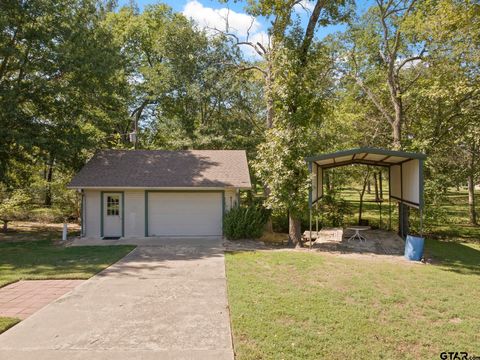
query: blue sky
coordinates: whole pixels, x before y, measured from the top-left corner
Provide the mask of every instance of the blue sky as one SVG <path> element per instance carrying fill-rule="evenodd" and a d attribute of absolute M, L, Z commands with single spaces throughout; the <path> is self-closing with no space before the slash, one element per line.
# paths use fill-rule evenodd
<path fill-rule="evenodd" d="M 267 34 L 268 24 L 266 19 L 260 18 L 253 19 L 244 12 L 245 2 L 239 1 L 228 1 L 227 3 L 211 0 L 135 0 L 141 11 L 146 5 L 162 2 L 167 4 L 172 7 L 175 11 L 180 12 L 197 22 L 201 27 L 221 29 L 224 30 L 225 24 L 225 16 L 228 12 L 228 17 L 230 25 L 230 32 L 236 33 L 242 40 L 246 38 L 247 31 L 250 27 L 250 40 L 259 41 L 266 44 L 268 40 Z M 343 29 L 344 25 L 337 25 L 318 29 L 317 36 L 321 38 L 329 34 Z M 357 11 L 362 12 L 374 1 L 372 0 L 357 0 Z M 297 7 L 296 12 L 300 17 L 300 19 L 306 22 L 309 14 L 303 7 Z M 304 7 L 312 9 L 315 1 L 303 0 Z M 130 0 L 119 0 L 119 6 L 128 4 Z M 248 53 L 248 49 L 245 49 L 247 55 L 253 55 Z"/>

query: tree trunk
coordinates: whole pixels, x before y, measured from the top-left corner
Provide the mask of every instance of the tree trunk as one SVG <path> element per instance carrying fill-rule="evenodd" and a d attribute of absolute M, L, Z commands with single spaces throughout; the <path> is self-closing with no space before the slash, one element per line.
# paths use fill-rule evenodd
<path fill-rule="evenodd" d="M 395 62 L 396 61 L 394 57 L 390 57 L 388 65 L 387 84 L 389 89 L 390 95 L 390 99 L 394 109 L 394 117 L 393 122 L 390 116 L 390 122 L 392 129 L 393 142 L 393 146 L 394 150 L 401 150 L 401 130 L 403 122 L 403 112 L 402 95 L 399 84 L 398 79 L 394 74 Z"/>
<path fill-rule="evenodd" d="M 381 200 L 383 200 L 383 192 L 382 177 L 382 173 L 381 170 L 378 174 L 379 178 L 379 195 Z"/>
<path fill-rule="evenodd" d="M 274 108 L 273 89 L 273 79 L 272 60 L 270 59 L 267 63 L 267 74 L 265 78 L 265 92 L 267 112 L 266 117 L 266 125 L 267 129 L 271 129 L 273 126 Z M 269 217 L 265 225 L 265 231 L 270 232 L 268 233 L 273 233 L 273 222 L 271 217 Z M 264 188 L 265 197 L 267 198 L 270 194 L 270 190 L 265 183 Z M 268 56 L 272 56 L 271 52 Z"/>
<path fill-rule="evenodd" d="M 8 220 L 2 220 L 3 222 L 2 232 L 6 233 L 8 230 Z"/>
<path fill-rule="evenodd" d="M 358 223 L 359 227 L 362 223 L 362 219 L 363 205 L 363 200 L 365 191 L 365 187 L 364 185 L 361 193 L 360 196 L 359 208 Z"/>
<path fill-rule="evenodd" d="M 45 192 L 45 196 L 44 205 L 49 208 L 52 204 L 52 199 L 51 184 L 53 176 L 53 160 L 51 157 L 51 159 L 47 165 L 46 177 L 45 179 L 47 183 L 46 185 Z"/>
<path fill-rule="evenodd" d="M 367 183 L 367 194 L 371 194 L 371 184 L 370 179 Z"/>
<path fill-rule="evenodd" d="M 331 190 L 330 185 L 330 179 L 329 172 L 325 172 L 324 179 L 325 177 L 325 186 L 328 192 L 330 193 Z"/>
<path fill-rule="evenodd" d="M 391 122 L 393 139 L 393 144 L 394 150 L 401 150 L 401 144 L 402 136 L 401 131 L 404 120 L 403 106 L 402 99 L 402 93 L 400 90 L 400 85 L 398 79 L 394 73 L 395 63 L 395 59 L 393 56 L 389 61 L 388 67 L 389 69 L 387 77 L 387 84 L 389 88 L 391 102 L 394 108 L 395 113 L 394 116 L 394 120 Z"/>
<path fill-rule="evenodd" d="M 295 216 L 294 217 L 290 211 L 289 213 L 289 243 L 295 245 L 295 247 L 300 247 L 302 246 L 301 241 L 301 223 L 300 219 Z"/>
<path fill-rule="evenodd" d="M 393 143 L 393 148 L 396 150 L 400 150 L 401 148 L 401 122 L 396 120 L 392 125 Z"/>
<path fill-rule="evenodd" d="M 273 233 L 273 223 L 272 218 L 270 215 L 265 225 L 264 229 L 266 232 Z M 266 185 L 264 185 L 264 196 L 266 200 L 270 195 L 270 190 L 268 186 Z"/>
<path fill-rule="evenodd" d="M 327 170 L 324 174 L 325 178 L 325 186 L 327 190 L 328 193 L 332 193 L 333 192 L 335 187 L 334 186 L 334 180 L 333 182 L 330 176 L 330 172 L 328 171 Z"/>
<path fill-rule="evenodd" d="M 469 214 L 469 218 L 470 224 L 475 225 L 477 225 L 477 218 L 475 206 L 475 183 L 474 178 L 472 174 L 469 174 L 468 179 L 468 196 Z"/>
<path fill-rule="evenodd" d="M 270 216 L 267 220 L 266 224 L 265 222 L 264 230 L 269 233 L 273 233 L 274 232 L 273 229 L 273 222 L 271 217 Z"/>
<path fill-rule="evenodd" d="M 364 179 L 361 193 L 360 194 L 359 213 L 358 221 L 358 225 L 360 226 L 362 222 L 363 203 L 363 200 L 366 189 L 366 186 L 370 175 L 370 171 L 368 168 Z"/>
<path fill-rule="evenodd" d="M 273 78 L 271 61 L 268 61 L 267 72 L 265 83 L 265 92 L 267 112 L 266 115 L 266 125 L 267 129 L 271 129 L 273 126 L 274 108 L 273 89 Z"/>

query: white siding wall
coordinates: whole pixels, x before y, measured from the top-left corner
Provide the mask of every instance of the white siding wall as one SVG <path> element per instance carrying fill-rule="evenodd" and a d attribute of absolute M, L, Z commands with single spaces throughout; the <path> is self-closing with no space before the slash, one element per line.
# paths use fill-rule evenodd
<path fill-rule="evenodd" d="M 225 190 L 225 210 L 226 212 L 230 210 L 233 207 L 237 206 L 237 197 L 236 190 L 234 189 L 229 189 Z"/>
<path fill-rule="evenodd" d="M 124 225 L 125 237 L 143 237 L 145 234 L 145 206 L 144 197 L 145 190 L 124 190 L 124 198 Z M 101 237 L 101 204 L 101 190 L 85 190 L 84 225 L 85 237 Z M 237 193 L 235 189 L 225 189 L 225 211 L 230 210 L 232 206 L 237 206 Z M 186 192 L 185 196 L 190 196 Z M 118 189 L 112 191 L 119 191 Z"/>
<path fill-rule="evenodd" d="M 96 190 L 85 190 L 85 216 L 84 229 L 86 237 L 100 237 L 100 202 L 100 196 L 101 192 Z"/>
<path fill-rule="evenodd" d="M 125 198 L 124 202 L 125 206 L 125 237 L 141 237 L 145 236 L 145 204 L 144 200 L 145 196 L 145 190 L 128 190 L 124 192 Z"/>

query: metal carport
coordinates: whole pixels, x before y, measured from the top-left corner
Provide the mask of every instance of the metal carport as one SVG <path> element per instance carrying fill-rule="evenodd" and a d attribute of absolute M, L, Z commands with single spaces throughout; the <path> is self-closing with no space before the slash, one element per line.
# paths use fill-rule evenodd
<path fill-rule="evenodd" d="M 358 148 L 330 153 L 311 156 L 306 158 L 311 176 L 311 184 L 309 194 L 310 226 L 310 231 L 312 231 L 312 207 L 322 198 L 323 194 L 324 173 L 327 169 L 354 164 L 360 164 L 385 167 L 389 169 L 389 201 L 393 200 L 403 205 L 419 209 L 420 215 L 420 228 L 423 224 L 424 190 L 424 176 L 423 172 L 424 162 L 426 158 L 425 154 L 366 147 Z M 399 211 L 399 216 L 400 232 L 403 238 L 406 235 L 404 227 L 403 211 Z"/>

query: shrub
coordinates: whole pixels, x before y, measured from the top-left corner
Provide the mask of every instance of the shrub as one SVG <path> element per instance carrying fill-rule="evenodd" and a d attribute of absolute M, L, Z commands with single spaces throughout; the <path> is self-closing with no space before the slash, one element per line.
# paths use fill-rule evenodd
<path fill-rule="evenodd" d="M 257 238 L 262 235 L 264 226 L 269 218 L 269 211 L 260 206 L 252 206 L 250 207 L 235 207 L 225 214 L 224 221 L 224 234 L 227 238 L 232 240 L 239 239 Z"/>
<path fill-rule="evenodd" d="M 447 209 L 444 205 L 448 200 L 446 192 L 443 188 L 443 183 L 431 181 L 426 181 L 424 194 L 425 198 L 425 206 L 423 214 L 423 225 L 421 230 L 420 227 L 420 214 L 418 210 L 410 209 L 410 227 L 409 232 L 414 234 L 425 233 L 432 233 L 439 224 L 448 224 L 450 219 Z"/>
<path fill-rule="evenodd" d="M 30 211 L 28 216 L 28 220 L 37 222 L 46 223 L 59 223 L 64 221 L 64 213 L 61 209 L 57 208 L 38 208 Z"/>
<path fill-rule="evenodd" d="M 288 233 L 289 225 L 288 215 L 287 212 L 279 211 L 273 211 L 271 215 L 272 225 L 273 231 L 275 232 L 284 233 Z"/>
<path fill-rule="evenodd" d="M 319 200 L 320 222 L 322 226 L 336 227 L 340 227 L 344 226 L 345 220 L 345 216 L 351 214 L 351 210 L 349 207 L 347 202 L 343 199 L 338 198 L 333 194 L 325 194 L 323 198 Z"/>
<path fill-rule="evenodd" d="M 0 192 L 0 219 L 3 223 L 3 231 L 7 231 L 8 223 L 10 221 L 20 219 L 28 210 L 30 203 L 30 198 L 26 192 L 19 190 L 17 190 L 11 193 L 7 193 L 3 188 Z"/>
<path fill-rule="evenodd" d="M 274 232 L 283 233 L 289 233 L 289 223 L 288 212 L 277 212 L 273 212 L 271 217 L 273 230 Z M 309 216 L 308 212 L 301 214 L 300 218 L 301 222 L 301 229 L 309 229 Z M 314 217 L 313 220 L 314 222 Z"/>

